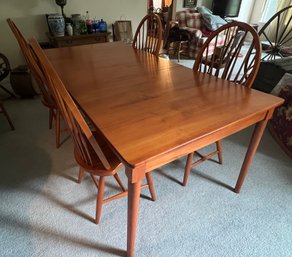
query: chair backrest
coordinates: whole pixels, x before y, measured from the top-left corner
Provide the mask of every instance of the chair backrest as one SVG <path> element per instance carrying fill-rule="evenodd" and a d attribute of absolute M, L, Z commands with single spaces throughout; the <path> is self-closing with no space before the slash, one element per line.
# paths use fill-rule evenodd
<path fill-rule="evenodd" d="M 46 81 L 52 89 L 55 98 L 59 108 L 61 111 L 71 133 L 75 147 L 81 157 L 83 162 L 90 166 L 95 166 L 97 158 L 101 162 L 105 170 L 110 170 L 111 167 L 106 157 L 102 151 L 100 147 L 88 125 L 65 87 L 63 83 L 38 43 L 35 39 L 29 39 L 29 43 L 33 52 L 35 57 L 37 58 Z"/>
<path fill-rule="evenodd" d="M 42 98 L 43 103 L 49 105 L 53 104 L 54 100 L 50 91 L 44 81 L 43 75 L 39 69 L 38 63 L 35 62 L 36 58 L 33 58 L 32 53 L 29 48 L 30 48 L 29 44 L 28 43 L 22 34 L 13 21 L 9 18 L 8 17 L 7 22 L 13 33 L 18 43 L 24 57 L 34 78 L 36 81 L 39 88 L 41 92 Z"/>
<path fill-rule="evenodd" d="M 211 34 L 201 48 L 196 59 L 193 67 L 194 71 L 198 71 L 204 73 L 208 73 L 226 80 L 232 81 L 238 84 L 241 84 L 247 87 L 251 87 L 259 68 L 261 55 L 261 46 L 258 34 L 257 33 L 254 28 L 247 24 L 242 22 L 237 22 L 233 21 L 224 25 Z M 216 47 L 217 43 L 223 39 L 223 42 L 220 47 Z"/>
<path fill-rule="evenodd" d="M 140 49 L 155 55 L 158 56 L 161 47 L 162 39 L 162 24 L 160 18 L 157 14 L 151 13 L 150 13 L 144 17 L 139 24 L 135 34 L 134 37 L 132 45 L 134 49 Z"/>

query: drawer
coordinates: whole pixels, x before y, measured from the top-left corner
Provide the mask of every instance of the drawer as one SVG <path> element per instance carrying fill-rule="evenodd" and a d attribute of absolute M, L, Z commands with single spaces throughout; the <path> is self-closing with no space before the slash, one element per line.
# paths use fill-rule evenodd
<path fill-rule="evenodd" d="M 81 45 L 108 42 L 108 36 L 110 33 L 108 32 L 106 33 L 99 33 L 83 35 L 73 36 L 55 37 L 51 37 L 49 34 L 48 36 L 50 40 L 51 43 L 56 47 L 64 47 Z"/>

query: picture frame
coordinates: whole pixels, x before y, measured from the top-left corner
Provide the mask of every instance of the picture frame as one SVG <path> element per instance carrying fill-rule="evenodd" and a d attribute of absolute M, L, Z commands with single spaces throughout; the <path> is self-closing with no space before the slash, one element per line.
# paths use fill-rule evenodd
<path fill-rule="evenodd" d="M 186 8 L 192 8 L 196 7 L 197 1 L 198 0 L 184 0 L 183 3 L 183 7 Z"/>

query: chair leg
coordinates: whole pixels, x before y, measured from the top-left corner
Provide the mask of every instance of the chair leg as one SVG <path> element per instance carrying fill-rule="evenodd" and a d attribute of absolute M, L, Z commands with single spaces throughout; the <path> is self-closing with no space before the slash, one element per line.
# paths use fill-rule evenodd
<path fill-rule="evenodd" d="M 220 164 L 223 164 L 222 148 L 222 144 L 221 141 L 217 141 L 216 144 L 217 149 L 218 153 L 218 159 Z"/>
<path fill-rule="evenodd" d="M 127 191 L 122 182 L 120 179 L 120 178 L 117 173 L 114 175 L 114 177 L 121 188 L 123 192 Z"/>
<path fill-rule="evenodd" d="M 54 116 L 54 110 L 51 108 L 49 108 L 49 129 L 52 129 L 52 125 Z"/>
<path fill-rule="evenodd" d="M 60 144 L 60 112 L 57 108 L 56 113 L 56 129 L 55 127 L 56 131 L 56 147 L 59 148 Z"/>
<path fill-rule="evenodd" d="M 11 128 L 11 130 L 15 130 L 14 126 L 5 108 L 3 104 L 0 105 L 2 106 L 0 106 L 4 115 L 6 118 Z"/>
<path fill-rule="evenodd" d="M 146 178 L 148 186 L 149 184 L 149 189 L 151 196 L 152 200 L 155 201 L 156 199 L 156 195 L 153 181 L 152 177 L 151 172 L 147 172 L 149 173 L 146 173 Z"/>
<path fill-rule="evenodd" d="M 190 176 L 190 172 L 192 165 L 192 161 L 194 156 L 194 152 L 193 152 L 189 154 L 187 158 L 187 162 L 186 163 L 184 176 L 183 181 L 183 186 L 186 186 L 188 180 L 189 174 Z"/>
<path fill-rule="evenodd" d="M 103 176 L 101 176 L 99 180 L 98 190 L 96 206 L 96 221 L 95 219 L 96 224 L 99 224 L 101 215 L 103 201 L 104 193 L 104 183 L 105 177 Z"/>
<path fill-rule="evenodd" d="M 81 183 L 83 178 L 84 173 L 84 169 L 81 167 L 80 166 L 79 173 L 77 183 Z"/>

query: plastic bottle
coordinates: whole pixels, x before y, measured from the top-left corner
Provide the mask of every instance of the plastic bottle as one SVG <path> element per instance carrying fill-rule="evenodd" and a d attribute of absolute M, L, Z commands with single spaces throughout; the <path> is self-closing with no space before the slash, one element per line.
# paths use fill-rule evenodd
<path fill-rule="evenodd" d="M 93 19 L 92 24 L 92 29 L 93 33 L 99 32 L 98 31 L 98 21 L 95 17 L 95 19 Z"/>
<path fill-rule="evenodd" d="M 92 20 L 89 15 L 89 13 L 90 12 L 86 11 L 86 17 L 85 21 L 87 29 L 87 33 L 90 34 L 92 34 L 93 30 L 92 32 Z"/>
<path fill-rule="evenodd" d="M 107 32 L 107 24 L 102 18 L 99 24 L 99 31 L 102 32 Z"/>

